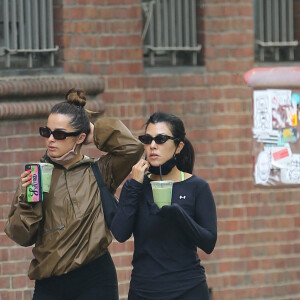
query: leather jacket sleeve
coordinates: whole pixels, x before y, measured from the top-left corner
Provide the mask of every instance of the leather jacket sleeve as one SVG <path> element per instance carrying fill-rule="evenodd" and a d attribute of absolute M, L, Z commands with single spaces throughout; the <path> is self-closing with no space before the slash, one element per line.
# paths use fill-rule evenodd
<path fill-rule="evenodd" d="M 25 202 L 25 195 L 22 191 L 21 184 L 19 184 L 13 200 L 6 225 L 4 230 L 8 237 L 17 243 L 22 246 L 32 246 L 35 242 L 38 231 L 39 223 L 42 219 L 42 204 L 41 202 L 33 204 Z"/>
<path fill-rule="evenodd" d="M 98 149 L 108 154 L 101 157 L 99 164 L 99 168 L 103 176 L 104 181 L 109 189 L 114 192 L 130 172 L 133 166 L 140 158 L 144 150 L 143 144 L 136 138 L 132 134 L 129 130 L 120 120 L 112 118 L 99 118 L 94 125 L 94 142 Z"/>

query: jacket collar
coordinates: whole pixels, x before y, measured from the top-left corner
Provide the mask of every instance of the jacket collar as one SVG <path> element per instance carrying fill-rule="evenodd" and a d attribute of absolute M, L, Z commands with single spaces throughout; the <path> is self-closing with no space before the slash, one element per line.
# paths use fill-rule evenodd
<path fill-rule="evenodd" d="M 82 160 L 79 161 L 72 165 L 68 168 L 66 169 L 69 170 L 75 168 L 78 166 L 85 164 L 90 164 L 96 161 L 94 160 L 96 159 L 90 157 L 86 155 L 84 155 Z M 51 160 L 47 155 L 46 152 L 43 157 L 42 157 L 40 161 L 43 162 L 49 163 L 53 164 L 56 168 L 65 169 L 63 166 L 52 161 Z"/>

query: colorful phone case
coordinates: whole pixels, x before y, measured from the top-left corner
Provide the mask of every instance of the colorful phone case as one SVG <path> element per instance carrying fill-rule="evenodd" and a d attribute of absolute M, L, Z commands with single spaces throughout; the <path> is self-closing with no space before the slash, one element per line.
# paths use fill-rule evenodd
<path fill-rule="evenodd" d="M 26 190 L 27 202 L 34 203 L 43 201 L 42 181 L 41 170 L 41 168 L 39 164 L 28 164 L 25 166 L 25 170 L 31 170 L 32 178 L 32 183 L 27 186 Z"/>

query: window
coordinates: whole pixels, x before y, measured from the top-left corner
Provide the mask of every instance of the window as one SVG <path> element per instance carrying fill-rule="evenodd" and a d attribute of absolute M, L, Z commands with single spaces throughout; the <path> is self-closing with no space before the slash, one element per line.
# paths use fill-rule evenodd
<path fill-rule="evenodd" d="M 9 68 L 30 68 L 37 67 L 54 66 L 54 54 L 59 48 L 54 46 L 53 35 L 53 5 L 52 0 L 30 0 L 26 1 L 16 0 L 0 0 L 0 69 Z"/>
<path fill-rule="evenodd" d="M 298 46 L 298 41 L 294 39 L 294 5 L 293 0 L 254 0 L 255 32 L 255 46 L 256 60 L 261 61 L 294 61 L 294 51 L 296 46 Z"/>
<path fill-rule="evenodd" d="M 197 58 L 202 46 L 197 43 L 196 5 L 196 0 L 143 0 L 142 6 L 143 8 L 143 48 L 145 65 L 153 66 L 156 65 L 197 65 Z"/>

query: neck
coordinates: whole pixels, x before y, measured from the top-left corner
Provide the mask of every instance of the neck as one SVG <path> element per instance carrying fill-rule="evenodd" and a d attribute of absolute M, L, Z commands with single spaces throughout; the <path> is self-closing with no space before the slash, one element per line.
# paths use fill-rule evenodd
<path fill-rule="evenodd" d="M 72 165 L 82 160 L 83 159 L 83 155 L 80 151 L 75 158 L 70 162 L 69 163 L 63 164 L 63 167 L 67 169 Z"/>
<path fill-rule="evenodd" d="M 175 166 L 168 174 L 164 175 L 162 175 L 162 179 L 165 180 L 171 180 L 175 182 L 177 182 L 181 181 L 181 171 Z M 160 175 L 151 174 L 151 180 L 160 180 Z"/>

